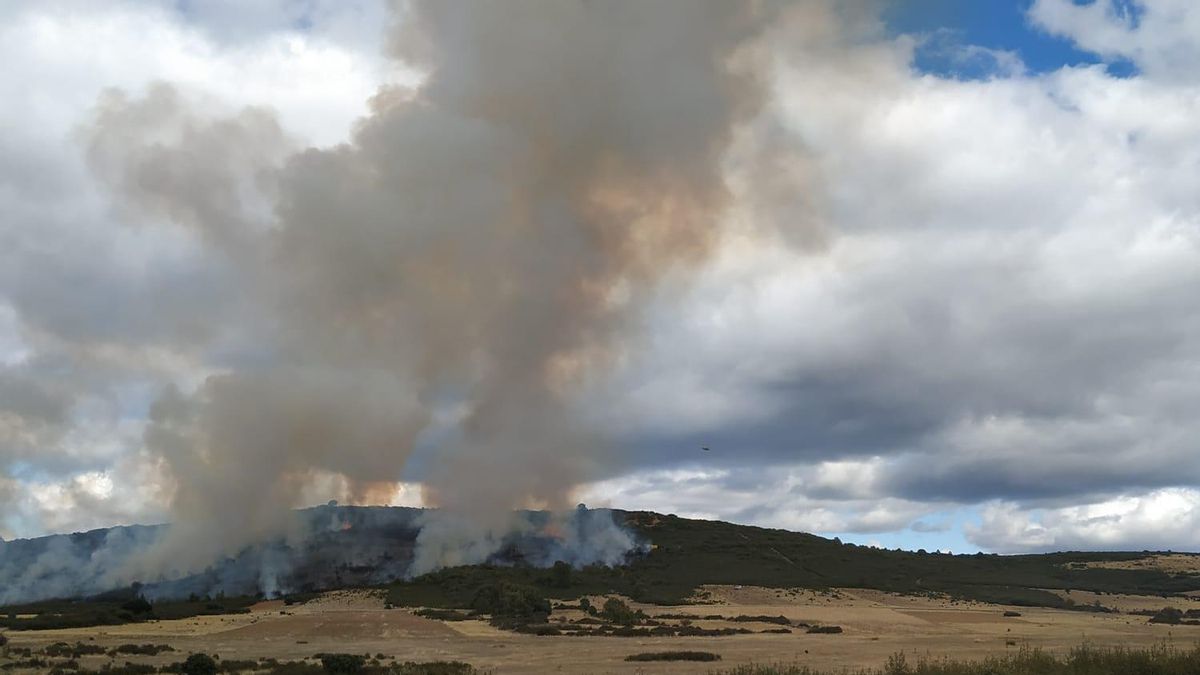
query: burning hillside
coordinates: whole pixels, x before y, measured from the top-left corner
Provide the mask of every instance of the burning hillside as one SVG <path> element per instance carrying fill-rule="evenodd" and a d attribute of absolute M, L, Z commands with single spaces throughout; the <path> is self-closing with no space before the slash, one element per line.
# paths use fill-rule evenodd
<path fill-rule="evenodd" d="M 444 515 L 436 511 L 398 507 L 326 506 L 294 512 L 290 535 L 252 545 L 197 572 L 188 572 L 187 564 L 152 577 L 139 576 L 133 564 L 139 552 L 160 542 L 169 533 L 169 526 L 131 526 L 0 543 L 0 604 L 90 596 L 138 583 L 148 599 L 261 594 L 269 598 L 290 593 L 381 584 L 408 577 L 421 570 L 416 567 L 423 528 L 444 526 Z M 640 547 L 631 533 L 616 524 L 611 511 L 580 508 L 568 513 L 520 512 L 514 518 L 519 525 L 489 547 L 496 549 L 483 560 L 491 564 L 547 567 L 560 560 L 576 566 L 620 563 Z"/>

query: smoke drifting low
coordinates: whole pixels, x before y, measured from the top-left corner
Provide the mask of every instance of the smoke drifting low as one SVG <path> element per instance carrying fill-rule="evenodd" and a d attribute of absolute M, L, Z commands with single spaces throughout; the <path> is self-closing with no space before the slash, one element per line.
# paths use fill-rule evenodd
<path fill-rule="evenodd" d="M 383 88 L 348 143 L 328 149 L 298 149 L 266 110 L 216 118 L 165 84 L 141 98 L 107 95 L 88 133 L 90 162 L 132 220 L 183 229 L 217 255 L 241 293 L 225 327 L 196 320 L 197 345 L 221 339 L 247 344 L 197 387 L 168 390 L 153 406 L 145 439 L 173 483 L 173 525 L 136 565 L 145 575 L 186 564 L 195 569 L 286 531 L 303 487 L 319 475 L 342 475 L 360 495 L 405 475 L 415 449 L 425 448 L 419 478 L 431 506 L 414 560 L 414 570 L 484 560 L 510 535 L 528 525 L 512 514 L 515 508 L 569 509 L 573 487 L 614 468 L 603 431 L 581 423 L 574 412 L 580 387 L 601 377 L 619 353 L 641 303 L 664 277 L 685 275 L 712 251 L 730 200 L 722 165 L 739 128 L 753 119 L 765 99 L 754 48 L 775 10 L 759 3 L 679 0 L 595 2 L 521 0 L 503 3 L 415 2 L 396 7 L 397 26 L 388 42 L 395 57 L 426 74 L 417 88 Z M 613 526 L 571 520 L 558 557 L 578 563 L 615 562 L 634 542 Z"/>
<path fill-rule="evenodd" d="M 291 513 L 287 519 L 289 535 L 266 539 L 190 572 L 185 560 L 152 572 L 139 568 L 144 552 L 169 541 L 171 526 L 132 526 L 0 543 L 0 605 L 56 598 L 128 595 L 137 582 L 136 592 L 152 600 L 261 593 L 267 597 L 335 588 L 388 583 L 432 569 L 421 538 L 462 543 L 464 552 L 481 555 L 484 548 L 494 549 L 481 559 L 496 565 L 525 564 L 546 567 L 560 560 L 573 564 L 618 564 L 646 546 L 615 525 L 612 511 L 582 509 L 556 514 L 523 511 L 512 514 L 512 530 L 494 538 L 464 539 L 462 534 L 476 531 L 472 522 L 441 518 L 429 523 L 430 512 L 412 508 L 323 506 Z"/>

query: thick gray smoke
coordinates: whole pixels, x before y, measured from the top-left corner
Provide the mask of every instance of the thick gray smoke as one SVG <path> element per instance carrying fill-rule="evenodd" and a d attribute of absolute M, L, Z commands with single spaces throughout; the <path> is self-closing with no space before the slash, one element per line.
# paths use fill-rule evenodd
<path fill-rule="evenodd" d="M 267 597 L 355 585 L 378 585 L 429 570 L 426 548 L 418 539 L 431 536 L 461 542 L 465 558 L 475 557 L 497 565 L 526 564 L 546 567 L 560 560 L 578 566 L 595 563 L 618 564 L 646 545 L 615 524 L 613 512 L 581 508 L 564 513 L 513 512 L 511 529 L 501 537 L 487 531 L 478 539 L 462 538 L 462 532 L 478 532 L 474 523 L 455 514 L 429 521 L 430 512 L 412 508 L 323 506 L 290 513 L 288 523 L 293 536 L 272 538 L 244 548 L 238 553 L 189 572 L 186 565 L 165 568 L 148 577 L 140 575 L 135 564 L 146 550 L 160 545 L 169 535 L 171 525 L 123 527 L 0 543 L 0 605 L 50 598 L 96 596 L 129 598 L 135 592 L 151 600 L 260 593 Z"/>
<path fill-rule="evenodd" d="M 401 6 L 390 44 L 396 57 L 426 73 L 419 87 L 382 89 L 347 145 L 298 151 L 266 110 L 215 119 L 164 84 L 142 99 L 108 95 L 89 131 L 89 160 L 133 218 L 185 228 L 220 256 L 241 290 L 230 328 L 197 322 L 197 330 L 256 345 L 194 388 L 166 392 L 154 406 L 145 440 L 173 481 L 174 526 L 131 573 L 144 577 L 183 564 L 196 568 L 288 531 L 288 514 L 315 476 L 334 474 L 347 478 L 360 499 L 403 477 L 414 448 L 428 448 L 417 476 L 437 514 L 427 517 L 413 569 L 484 560 L 512 533 L 531 526 L 512 515 L 515 508 L 569 509 L 573 487 L 612 467 L 603 430 L 586 427 L 574 412 L 579 387 L 604 375 L 643 299 L 664 276 L 685 274 L 709 255 L 730 198 L 722 164 L 740 126 L 752 119 L 763 100 L 754 47 L 771 13 L 758 3 L 681 0 L 561 1 L 520 0 L 512 2 L 415 2 Z M 591 519 L 566 531 L 559 557 L 580 563 L 617 561 L 634 543 L 620 530 Z"/>
<path fill-rule="evenodd" d="M 161 532 L 159 527 L 126 527 L 73 535 L 53 535 L 34 540 L 21 540 L 0 543 L 0 589 L 0 605 L 46 598 L 73 597 L 92 594 L 131 584 L 134 580 L 121 573 L 130 559 L 137 551 L 152 547 L 158 542 Z"/>

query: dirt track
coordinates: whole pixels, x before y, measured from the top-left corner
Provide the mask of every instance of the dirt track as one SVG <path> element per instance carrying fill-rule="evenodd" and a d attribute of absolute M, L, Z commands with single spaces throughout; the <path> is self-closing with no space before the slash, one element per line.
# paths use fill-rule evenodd
<path fill-rule="evenodd" d="M 111 646 L 128 643 L 168 644 L 179 651 L 152 657 L 134 657 L 129 660 L 160 664 L 174 662 L 193 650 L 219 654 L 223 659 L 301 659 L 319 652 L 379 653 L 402 660 L 461 660 L 498 673 L 620 673 L 697 672 L 697 664 L 625 663 L 623 657 L 637 652 L 681 649 L 711 651 L 722 655 L 721 667 L 749 662 L 797 661 L 820 667 L 879 665 L 893 652 L 966 657 L 1003 652 L 1024 644 L 1062 651 L 1087 639 L 1098 644 L 1147 645 L 1167 639 L 1186 647 L 1200 639 L 1200 627 L 1148 625 L 1144 616 L 1022 608 L 899 596 L 874 591 L 845 589 L 830 593 L 749 588 L 712 587 L 708 604 L 673 607 L 640 606 L 649 614 L 674 613 L 737 615 L 783 615 L 798 621 L 841 625 L 846 632 L 834 635 L 807 634 L 796 628 L 792 634 L 761 634 L 708 637 L 619 638 L 615 637 L 539 637 L 500 631 L 481 621 L 443 622 L 416 617 L 404 609 L 386 609 L 378 596 L 363 592 L 338 592 L 301 606 L 285 607 L 279 602 L 259 603 L 250 614 L 73 630 L 9 633 L 13 646 L 38 648 L 57 641 L 82 641 Z M 708 620 L 695 623 L 705 627 L 745 627 L 757 630 L 778 626 Z M 1165 599 L 1124 597 L 1127 604 L 1161 606 Z M 84 667 L 97 667 L 111 660 L 101 656 L 82 659 Z M 1006 608 L 1021 612 L 1021 617 L 1003 617 Z"/>

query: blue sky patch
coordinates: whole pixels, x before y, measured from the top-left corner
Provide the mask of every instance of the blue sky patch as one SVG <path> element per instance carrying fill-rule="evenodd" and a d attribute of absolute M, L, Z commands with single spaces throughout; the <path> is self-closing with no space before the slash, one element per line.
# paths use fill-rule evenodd
<path fill-rule="evenodd" d="M 1020 62 L 1027 74 L 1047 73 L 1066 67 L 1104 63 L 1109 73 L 1117 77 L 1129 77 L 1137 74 L 1136 65 L 1127 60 L 1106 61 L 1096 54 L 1078 48 L 1069 40 L 1048 33 L 1029 23 L 1026 14 L 1033 0 L 890 0 L 884 12 L 884 19 L 891 35 L 909 34 L 923 38 L 915 53 L 913 66 L 920 72 L 954 79 L 987 79 L 1014 75 L 1014 61 Z M 1134 25 L 1138 23 L 1144 10 L 1132 0 L 1093 0 L 1113 3 L 1112 11 Z"/>

